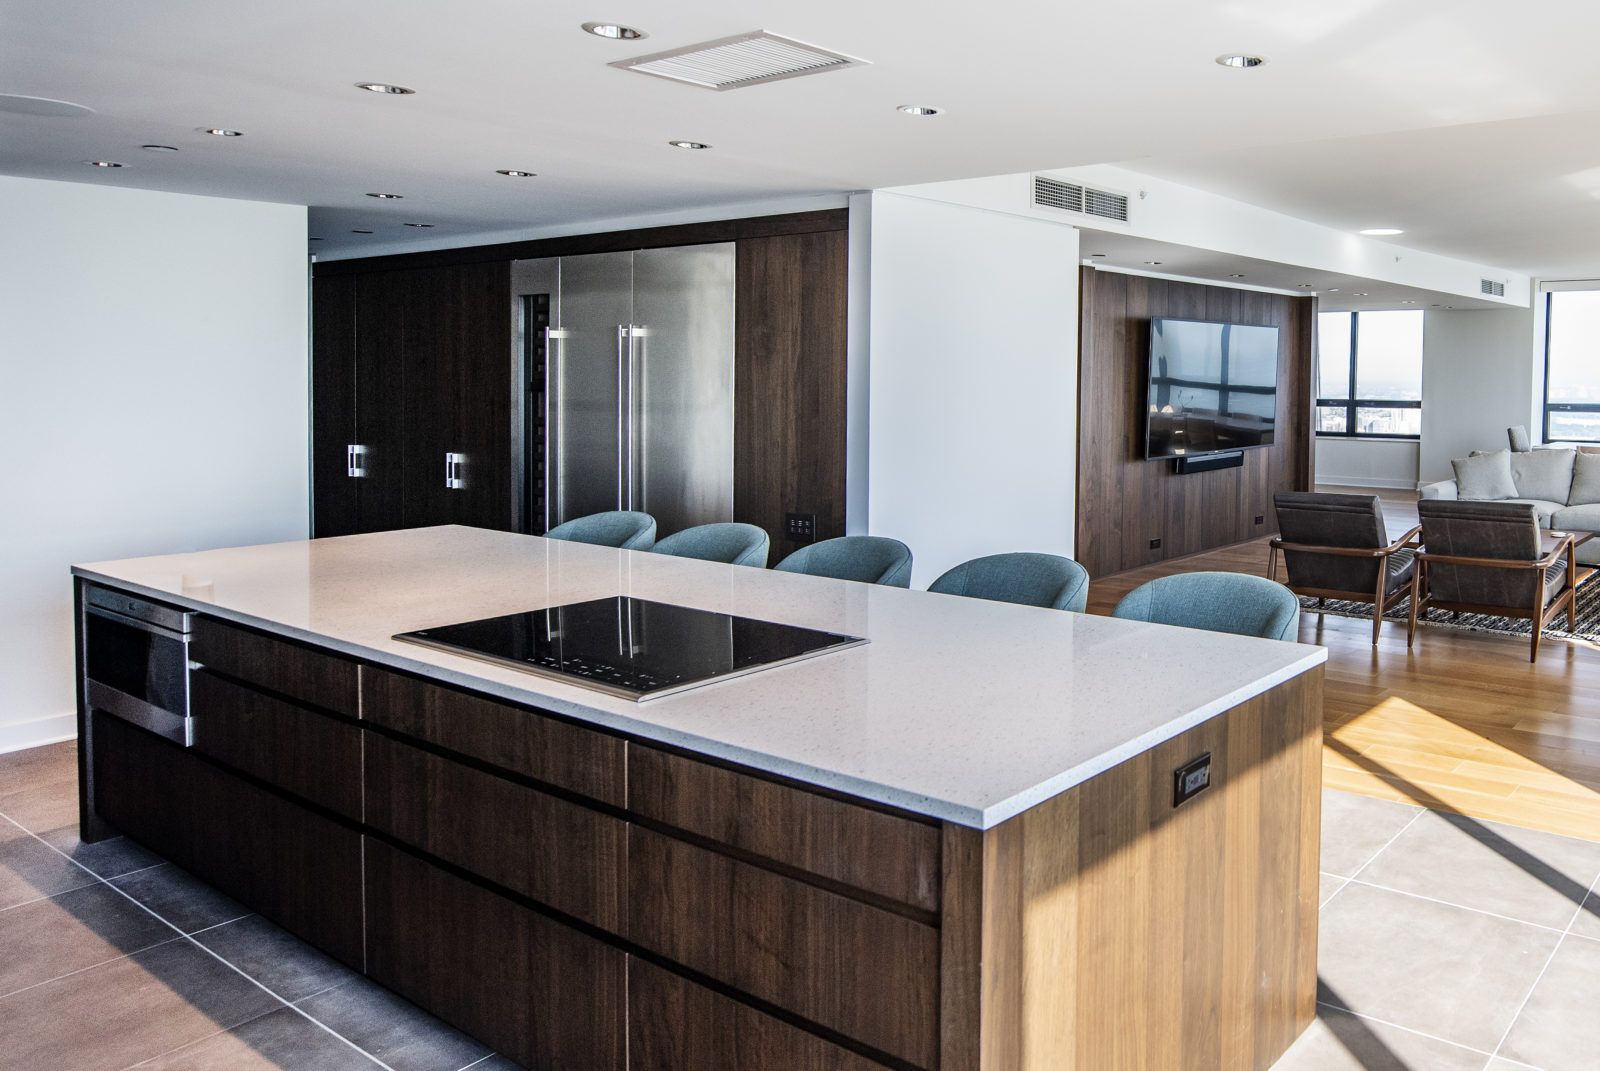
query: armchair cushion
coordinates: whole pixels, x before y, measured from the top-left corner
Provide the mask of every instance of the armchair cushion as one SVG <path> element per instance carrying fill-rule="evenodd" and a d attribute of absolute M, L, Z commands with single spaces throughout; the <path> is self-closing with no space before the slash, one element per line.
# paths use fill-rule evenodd
<path fill-rule="evenodd" d="M 1574 457 L 1573 476 L 1568 496 L 1565 500 L 1569 506 L 1600 503 L 1600 454 L 1585 452 L 1577 452 Z"/>
<path fill-rule="evenodd" d="M 1542 557 L 1537 513 L 1531 504 L 1504 502 L 1418 502 L 1425 553 L 1434 555 L 1531 563 Z M 1537 609 L 1533 571 L 1524 569 L 1431 562 L 1427 574 L 1430 597 L 1442 602 L 1526 609 Z"/>
<path fill-rule="evenodd" d="M 1522 497 L 1516 497 L 1498 501 L 1522 505 L 1530 505 L 1534 507 L 1540 527 L 1550 527 L 1554 514 L 1563 508 L 1562 502 Z"/>
<path fill-rule="evenodd" d="M 1278 492 L 1273 497 L 1283 542 L 1318 547 L 1376 549 L 1390 544 L 1378 496 L 1303 492 Z M 1374 591 L 1380 565 L 1379 557 L 1361 557 L 1284 549 L 1288 586 L 1294 589 L 1357 592 L 1369 595 Z M 1386 593 L 1409 581 L 1413 555 L 1408 551 L 1399 551 L 1387 559 Z"/>
<path fill-rule="evenodd" d="M 1464 500 L 1497 500 L 1515 498 L 1518 492 L 1510 470 L 1510 450 L 1503 450 L 1479 454 L 1452 461 L 1458 487 L 1459 497 Z"/>
<path fill-rule="evenodd" d="M 1511 454 L 1508 463 L 1515 489 L 1514 498 L 1567 503 L 1573 480 L 1575 452 L 1566 450 L 1532 451 Z"/>

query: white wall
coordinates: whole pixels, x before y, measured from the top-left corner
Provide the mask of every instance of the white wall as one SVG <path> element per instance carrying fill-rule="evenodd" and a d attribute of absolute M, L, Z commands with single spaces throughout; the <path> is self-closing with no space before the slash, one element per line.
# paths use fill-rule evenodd
<path fill-rule="evenodd" d="M 989 553 L 1026 550 L 1072 555 L 1074 532 L 1079 243 L 1071 226 L 878 191 L 853 211 L 852 226 L 869 221 L 870 240 L 856 248 L 852 266 L 853 316 L 863 303 L 869 307 L 867 374 L 869 381 L 870 443 L 863 463 L 860 439 L 850 468 L 857 481 L 851 501 L 866 500 L 866 517 L 857 508 L 848 528 L 903 539 L 916 556 L 913 586 L 922 587 L 962 560 Z"/>
<path fill-rule="evenodd" d="M 308 533 L 308 372 L 305 208 L 78 184 L 0 177 L 0 212 L 6 221 L 5 256 L 0 262 L 0 350 L 6 370 L 0 400 L 0 499 L 7 510 L 0 579 L 7 609 L 0 622 L 0 752 L 73 735 L 75 698 L 69 564 L 305 537 Z"/>
<path fill-rule="evenodd" d="M 1379 440 L 1357 441 L 1329 438 L 1318 438 L 1315 450 L 1315 483 L 1348 486 L 1413 490 L 1417 487 L 1419 467 L 1419 442 L 1406 440 Z"/>
<path fill-rule="evenodd" d="M 1453 477 L 1451 459 L 1465 457 L 1473 449 L 1499 449 L 1507 446 L 1506 427 L 1525 424 L 1536 441 L 1540 428 L 1529 421 L 1536 408 L 1534 366 L 1541 351 L 1535 343 L 1535 311 L 1531 308 L 1499 310 L 1426 310 L 1424 333 L 1424 398 L 1419 478 L 1424 484 Z"/>

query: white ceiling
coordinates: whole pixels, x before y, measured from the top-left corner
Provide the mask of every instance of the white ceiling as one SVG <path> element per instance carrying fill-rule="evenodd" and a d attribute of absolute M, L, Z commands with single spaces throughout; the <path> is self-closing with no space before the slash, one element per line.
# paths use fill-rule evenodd
<path fill-rule="evenodd" d="M 0 113 L 0 173 L 311 205 L 315 253 L 345 255 L 425 237 L 443 242 L 628 216 L 1109 161 L 1339 227 L 1401 226 L 1407 245 L 1536 274 L 1600 274 L 1600 81 L 1592 71 L 1600 4 L 1556 0 L 1527 9 L 1479 0 L 1349 0 L 1316 6 L 1301 0 L 1134 0 L 1096 5 L 936 0 L 742 0 L 587 0 L 276 0 L 0 1 L 0 92 L 71 100 L 96 110 L 82 119 Z M 608 62 L 762 28 L 871 61 L 868 66 L 719 93 L 614 69 Z M 580 22 L 617 20 L 649 31 L 645 41 L 607 41 L 580 32 Z M 1222 69 L 1212 58 L 1233 51 L 1259 52 L 1271 61 L 1253 72 Z M 410 85 L 416 96 L 380 96 L 351 88 L 364 79 Z M 910 102 L 949 109 L 935 119 L 913 119 L 894 110 Z M 713 144 L 705 153 L 669 148 L 677 137 Z M 244 130 L 239 139 L 197 133 L 210 125 Z M 532 169 L 539 178 L 507 179 L 496 168 Z M 90 158 L 125 162 L 118 171 L 86 167 Z M 145 142 L 177 146 L 177 154 L 140 151 Z M 366 192 L 403 193 L 401 201 L 372 201 Z"/>

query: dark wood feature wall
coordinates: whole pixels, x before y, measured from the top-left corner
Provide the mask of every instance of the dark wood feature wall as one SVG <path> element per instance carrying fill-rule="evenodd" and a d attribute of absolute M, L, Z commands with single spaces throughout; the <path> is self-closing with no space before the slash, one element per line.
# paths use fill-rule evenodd
<path fill-rule="evenodd" d="M 1310 490 L 1312 477 L 1315 300 L 1084 268 L 1081 274 L 1080 360 L 1076 559 L 1097 577 L 1257 537 L 1277 530 L 1271 495 L 1278 490 Z M 1279 381 L 1275 443 L 1272 447 L 1245 450 L 1243 467 L 1179 475 L 1172 460 L 1145 461 L 1143 452 L 1150 318 L 1172 317 L 1278 326 L 1279 330 Z"/>
<path fill-rule="evenodd" d="M 1312 1018 L 1315 990 L 1322 670 L 1319 666 L 984 832 L 640 740 L 200 615 L 191 672 L 195 747 L 185 749 L 98 710 L 81 741 L 94 790 L 83 811 L 85 840 L 126 832 L 324 950 L 530 1068 L 634 1071 L 1096 1071 L 1112 1068 L 1266 1070 Z M 1175 808 L 1172 771 L 1209 752 L 1211 786 Z"/>
<path fill-rule="evenodd" d="M 775 561 L 797 547 L 783 535 L 785 512 L 816 513 L 819 539 L 844 534 L 845 330 L 848 211 L 840 209 L 321 263 L 314 265 L 312 350 L 313 531 L 317 537 L 443 523 L 517 529 L 521 445 L 512 427 L 514 373 L 509 266 L 513 260 L 731 241 L 736 242 L 734 518 L 768 530 Z M 468 453 L 467 488 L 453 491 L 443 487 L 444 454 Z M 346 448 L 355 442 L 370 447 L 367 477 L 347 476 Z"/>

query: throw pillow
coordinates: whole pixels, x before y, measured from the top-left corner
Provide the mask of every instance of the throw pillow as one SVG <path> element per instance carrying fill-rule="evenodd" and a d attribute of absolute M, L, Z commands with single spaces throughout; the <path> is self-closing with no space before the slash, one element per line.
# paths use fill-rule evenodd
<path fill-rule="evenodd" d="M 1501 450 L 1452 461 L 1458 485 L 1458 497 L 1463 500 L 1498 500 L 1518 497 L 1517 490 L 1510 471 L 1510 450 Z"/>
<path fill-rule="evenodd" d="M 1574 473 L 1567 501 L 1568 505 L 1580 505 L 1600 502 L 1600 453 L 1581 452 L 1576 455 L 1574 463 Z"/>
<path fill-rule="evenodd" d="M 1567 503 L 1573 477 L 1575 450 L 1553 449 L 1510 454 L 1509 467 L 1517 493 L 1515 497 L 1558 503 Z"/>

